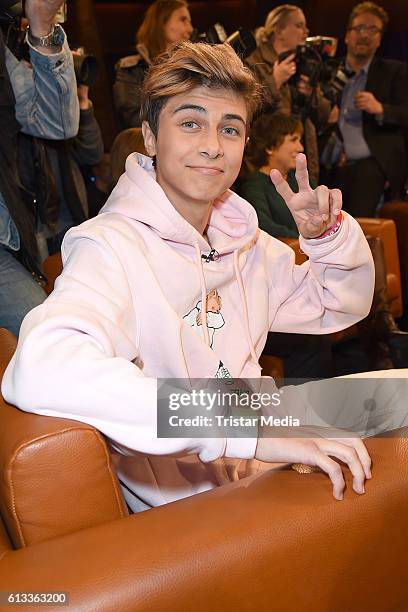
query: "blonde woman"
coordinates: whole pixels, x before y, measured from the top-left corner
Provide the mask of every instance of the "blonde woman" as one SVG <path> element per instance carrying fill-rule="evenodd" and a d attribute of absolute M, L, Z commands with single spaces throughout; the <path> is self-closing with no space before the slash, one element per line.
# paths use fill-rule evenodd
<path fill-rule="evenodd" d="M 268 15 L 264 26 L 256 31 L 257 49 L 245 60 L 256 76 L 258 80 L 265 88 L 265 96 L 269 107 L 288 115 L 293 114 L 293 88 L 289 83 L 290 78 L 296 74 L 295 52 L 297 46 L 304 44 L 309 32 L 303 11 L 295 5 L 285 4 L 274 8 Z M 304 127 L 304 145 L 308 160 L 310 176 L 314 182 L 318 183 L 319 167 L 316 130 L 326 125 L 331 110 L 329 101 L 322 96 L 318 88 L 314 90 L 307 75 L 300 75 L 296 88 L 298 93 L 303 95 L 304 107 L 301 111 L 308 109 L 306 118 L 302 116 Z M 279 61 L 279 56 L 283 53 L 290 53 L 283 61 Z"/>

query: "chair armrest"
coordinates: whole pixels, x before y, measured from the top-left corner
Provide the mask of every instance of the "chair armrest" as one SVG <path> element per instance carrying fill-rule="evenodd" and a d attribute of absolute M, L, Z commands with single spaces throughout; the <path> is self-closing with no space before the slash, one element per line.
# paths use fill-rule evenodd
<path fill-rule="evenodd" d="M 373 479 L 367 483 L 365 496 L 358 496 L 352 491 L 350 474 L 346 471 L 347 490 L 343 502 L 334 501 L 329 480 L 323 473 L 299 474 L 289 469 L 264 473 L 158 508 L 17 551 L 5 552 L 0 561 L 0 590 L 37 591 L 68 591 L 71 605 L 76 610 L 174 612 L 193 609 L 197 612 L 248 610 L 258 611 L 312 609 L 317 612 L 404 609 L 408 594 L 406 575 L 406 539 L 403 535 L 408 518 L 408 444 L 406 431 L 393 437 L 367 440 L 367 446 L 373 459 Z"/>
<path fill-rule="evenodd" d="M 42 416 L 23 412 L 9 405 L 0 396 L 0 512 L 14 546 L 18 548 L 114 519 L 126 516 L 127 511 L 103 436 L 91 426 L 72 420 Z"/>

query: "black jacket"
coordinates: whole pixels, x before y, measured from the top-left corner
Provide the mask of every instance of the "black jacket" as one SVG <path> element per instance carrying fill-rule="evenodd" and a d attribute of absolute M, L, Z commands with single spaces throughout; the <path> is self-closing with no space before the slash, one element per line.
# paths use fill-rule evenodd
<path fill-rule="evenodd" d="M 140 117 L 141 93 L 144 78 L 145 74 L 151 63 L 147 49 L 142 45 L 137 45 L 138 55 L 128 56 L 118 61 L 115 67 L 116 73 L 115 82 L 113 88 L 114 105 L 118 115 L 121 129 L 133 127 L 140 127 L 141 123 Z"/>
<path fill-rule="evenodd" d="M 382 123 L 378 121 L 376 117 L 365 112 L 363 114 L 363 133 L 371 153 L 381 166 L 391 184 L 391 189 L 394 195 L 398 196 L 407 173 L 407 153 L 404 132 L 408 126 L 408 78 L 406 66 L 401 62 L 394 60 L 388 60 L 375 56 L 370 65 L 367 78 L 366 90 L 372 93 L 384 105 L 384 115 Z"/>

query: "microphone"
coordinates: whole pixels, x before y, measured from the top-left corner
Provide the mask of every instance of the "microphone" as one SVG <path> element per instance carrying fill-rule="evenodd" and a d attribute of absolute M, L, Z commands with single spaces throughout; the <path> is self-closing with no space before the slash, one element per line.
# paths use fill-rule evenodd
<path fill-rule="evenodd" d="M 205 262 L 208 263 L 212 261 L 218 261 L 220 256 L 218 252 L 214 249 L 210 249 L 212 250 L 207 254 L 203 254 L 201 255 L 202 259 L 204 259 Z"/>

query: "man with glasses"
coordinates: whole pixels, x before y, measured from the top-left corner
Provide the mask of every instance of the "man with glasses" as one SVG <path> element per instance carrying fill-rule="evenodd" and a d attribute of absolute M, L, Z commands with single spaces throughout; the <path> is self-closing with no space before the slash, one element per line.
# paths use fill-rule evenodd
<path fill-rule="evenodd" d="M 363 2 L 354 7 L 349 18 L 345 40 L 347 47 L 346 66 L 353 75 L 348 81 L 342 95 L 338 125 L 337 167 L 334 178 L 335 186 L 342 189 L 345 209 L 355 216 L 374 216 L 377 207 L 381 200 L 386 185 L 390 187 L 392 198 L 400 195 L 406 173 L 406 155 L 403 131 L 408 125 L 408 83 L 405 65 L 401 62 L 375 57 L 376 51 L 380 45 L 382 35 L 388 23 L 388 15 L 382 7 L 372 2 Z"/>

